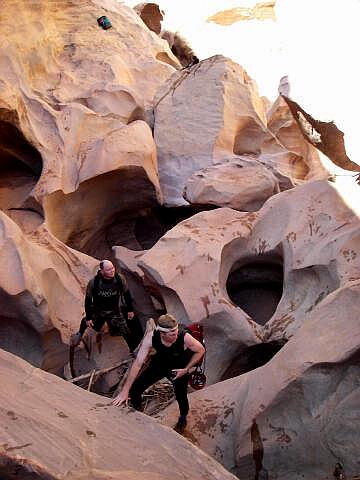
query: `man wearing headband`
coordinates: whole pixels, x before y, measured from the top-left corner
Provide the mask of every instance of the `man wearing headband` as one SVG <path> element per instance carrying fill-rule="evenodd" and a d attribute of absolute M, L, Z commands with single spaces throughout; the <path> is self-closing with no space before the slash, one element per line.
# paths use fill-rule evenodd
<path fill-rule="evenodd" d="M 134 408 L 141 411 L 142 394 L 146 389 L 164 377 L 172 380 L 176 399 L 179 405 L 180 415 L 175 430 L 182 434 L 187 424 L 186 420 L 189 409 L 189 404 L 187 396 L 187 388 L 189 376 L 189 370 L 199 362 L 205 353 L 203 345 L 188 333 L 180 329 L 176 320 L 172 315 L 166 314 L 159 317 L 156 329 L 148 333 L 144 338 L 136 358 L 130 370 L 121 392 L 115 398 L 112 403 L 117 406 L 123 404 L 127 405 L 129 397 Z M 152 348 L 157 352 L 153 355 L 147 368 L 139 374 L 142 367 L 147 359 Z"/>

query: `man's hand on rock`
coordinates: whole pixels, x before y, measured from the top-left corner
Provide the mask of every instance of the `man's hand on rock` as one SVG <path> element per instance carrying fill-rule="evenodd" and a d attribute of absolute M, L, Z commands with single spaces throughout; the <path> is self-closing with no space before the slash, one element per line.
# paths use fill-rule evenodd
<path fill-rule="evenodd" d="M 116 406 L 120 406 L 124 404 L 126 406 L 128 406 L 128 402 L 129 400 L 128 396 L 128 392 L 121 391 L 112 401 L 112 405 Z"/>

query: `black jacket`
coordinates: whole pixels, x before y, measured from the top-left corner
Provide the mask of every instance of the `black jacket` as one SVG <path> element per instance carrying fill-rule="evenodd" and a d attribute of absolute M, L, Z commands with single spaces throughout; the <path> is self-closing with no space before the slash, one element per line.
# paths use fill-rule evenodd
<path fill-rule="evenodd" d="M 98 271 L 97 275 L 88 282 L 85 299 L 85 305 L 86 319 L 89 320 L 93 318 L 93 316 L 105 311 L 120 314 L 120 309 L 123 314 L 133 310 L 133 305 L 131 295 L 128 289 L 125 277 L 123 275 L 116 273 L 112 279 L 105 279 L 99 271 Z"/>

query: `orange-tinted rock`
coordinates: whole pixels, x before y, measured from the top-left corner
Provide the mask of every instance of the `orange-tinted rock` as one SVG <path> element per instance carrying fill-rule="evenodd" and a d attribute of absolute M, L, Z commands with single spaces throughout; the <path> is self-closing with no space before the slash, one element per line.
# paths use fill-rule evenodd
<path fill-rule="evenodd" d="M 161 22 L 163 19 L 163 14 L 160 10 L 158 5 L 154 3 L 140 3 L 134 7 L 135 12 L 137 13 L 149 29 L 159 35 L 161 30 Z"/>

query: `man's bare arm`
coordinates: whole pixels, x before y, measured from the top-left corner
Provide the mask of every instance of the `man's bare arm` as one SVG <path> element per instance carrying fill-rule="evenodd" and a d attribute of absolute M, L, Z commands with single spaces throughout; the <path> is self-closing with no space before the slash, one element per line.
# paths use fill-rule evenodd
<path fill-rule="evenodd" d="M 174 379 L 178 378 L 184 375 L 201 360 L 205 353 L 205 349 L 203 345 L 191 335 L 189 333 L 185 333 L 184 338 L 184 345 L 189 349 L 194 352 L 188 363 L 185 368 L 181 369 L 176 369 L 172 370 L 177 373 Z"/>
<path fill-rule="evenodd" d="M 112 402 L 113 405 L 118 406 L 124 403 L 126 406 L 128 403 L 128 398 L 130 389 L 137 377 L 139 373 L 149 354 L 150 350 L 152 346 L 152 339 L 153 333 L 151 330 L 144 338 L 136 357 L 136 358 L 131 367 L 125 382 L 122 389 Z"/>

